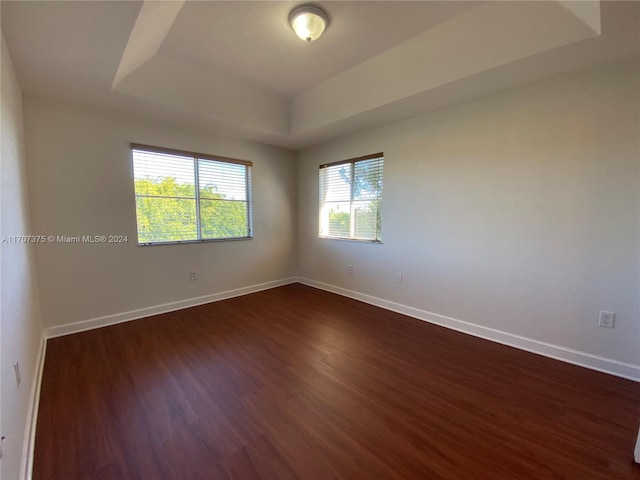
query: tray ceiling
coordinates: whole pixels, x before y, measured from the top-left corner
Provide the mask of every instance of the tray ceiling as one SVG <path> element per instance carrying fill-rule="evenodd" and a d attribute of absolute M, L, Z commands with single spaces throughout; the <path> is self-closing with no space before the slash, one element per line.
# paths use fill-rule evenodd
<path fill-rule="evenodd" d="M 239 2 L 23 2 L 2 2 L 2 28 L 25 93 L 117 110 L 181 127 L 242 137 L 294 149 L 406 118 L 439 108 L 597 64 L 639 55 L 640 2 L 413 2 L 320 2 L 329 15 L 329 27 L 320 39 L 309 44 L 300 41 L 288 26 L 288 15 L 298 2 L 245 1 Z"/>

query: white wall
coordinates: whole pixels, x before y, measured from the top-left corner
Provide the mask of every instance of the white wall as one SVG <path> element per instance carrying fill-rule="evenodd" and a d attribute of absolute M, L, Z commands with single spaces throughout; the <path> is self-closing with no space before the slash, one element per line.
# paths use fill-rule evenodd
<path fill-rule="evenodd" d="M 294 155 L 290 152 L 249 142 L 198 136 L 159 127 L 100 110 L 86 109 L 27 96 L 25 100 L 25 121 L 33 226 L 38 233 L 46 235 L 129 235 L 127 244 L 45 244 L 36 249 L 39 282 L 44 321 L 47 327 L 88 320 L 287 278 L 295 274 L 295 213 L 296 197 Z M 130 142 L 180 149 L 253 161 L 254 240 L 155 246 L 137 246 L 135 210 Z M 199 279 L 192 283 L 189 279 L 190 270 L 198 271 Z"/>
<path fill-rule="evenodd" d="M 487 337 L 640 379 L 639 270 L 640 221 L 639 79 L 637 62 L 622 62 L 497 95 L 308 149 L 296 154 L 255 143 L 194 135 L 109 112 L 29 97 L 24 102 L 33 231 L 45 235 L 129 235 L 128 245 L 46 244 L 36 248 L 41 305 L 47 328 L 114 315 L 175 302 L 298 275 L 333 287 L 397 303 L 404 311 Z M 131 164 L 128 145 L 131 141 L 253 160 L 255 239 L 250 241 L 137 247 Z M 317 239 L 318 164 L 380 151 L 386 152 L 383 212 L 383 245 Z M 597 327 L 599 310 L 616 311 L 616 328 L 610 330 Z M 190 269 L 200 272 L 197 283 L 187 280 Z M 394 283 L 396 271 L 404 273 L 404 284 Z M 355 265 L 355 274 L 347 275 L 347 263 Z"/>
<path fill-rule="evenodd" d="M 639 244 L 640 216 L 639 74 L 637 62 L 620 63 L 489 97 L 302 151 L 299 155 L 298 178 L 299 274 L 314 281 L 426 311 L 424 317 L 493 338 L 640 378 Z M 385 153 L 382 245 L 318 239 L 318 165 L 381 151 Z M 600 310 L 616 311 L 615 329 L 598 328 L 597 319 Z M 395 284 L 395 271 L 404 273 L 405 283 Z M 347 275 L 347 263 L 354 264 L 354 275 Z"/>
<path fill-rule="evenodd" d="M 3 454 L 1 461 L 0 477 L 9 480 L 18 479 L 24 464 L 21 460 L 24 448 L 25 434 L 28 430 L 31 396 L 37 369 L 41 342 L 42 328 L 32 249 L 28 243 L 10 243 L 2 241 L 1 246 L 0 273 L 0 362 L 1 378 L 0 433 L 7 438 L 2 442 Z M 0 119 L 1 145 L 1 202 L 0 233 L 1 237 L 30 234 L 30 229 L 23 129 L 22 95 L 5 42 L 2 35 L 1 70 L 1 115 Z M 16 385 L 13 364 L 16 360 L 20 363 L 21 377 L 20 387 Z"/>
<path fill-rule="evenodd" d="M 245 141 L 198 136 L 157 126 L 113 113 L 35 98 L 25 99 L 26 148 L 28 156 L 28 199 L 23 136 L 21 92 L 2 38 L 2 235 L 30 233 L 46 235 L 128 235 L 130 243 L 115 245 L 46 244 L 32 248 L 23 244 L 2 243 L 1 286 L 2 401 L 0 415 L 3 443 L 2 478 L 12 479 L 18 476 L 41 332 L 41 316 L 49 328 L 301 275 L 347 294 L 361 294 L 429 313 L 423 317 L 495 339 L 523 345 L 568 359 L 594 365 L 640 378 L 640 170 L 638 62 L 619 63 L 490 97 L 302 151 L 298 154 Z M 248 241 L 137 247 L 130 142 L 136 142 L 253 160 L 255 239 Z M 380 151 L 386 152 L 382 245 L 317 239 L 318 165 Z M 597 327 L 598 310 L 616 311 L 616 327 L 611 330 Z M 22 385 L 15 387 L 13 360 L 21 361 Z M 198 270 L 199 281 L 189 282 L 189 270 Z M 394 283 L 396 271 L 404 273 L 404 284 Z M 346 264 L 355 265 L 354 275 L 347 274 Z M 38 269 L 36 289 L 34 252 Z"/>

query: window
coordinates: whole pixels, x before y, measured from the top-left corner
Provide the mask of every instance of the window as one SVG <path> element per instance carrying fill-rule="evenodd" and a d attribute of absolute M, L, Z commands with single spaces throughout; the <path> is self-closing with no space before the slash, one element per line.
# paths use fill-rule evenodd
<path fill-rule="evenodd" d="M 131 144 L 134 174 L 138 241 L 140 245 L 218 240 L 245 239 L 252 237 L 251 191 L 251 162 L 181 151 Z"/>
<path fill-rule="evenodd" d="M 319 175 L 319 204 L 320 208 L 319 217 L 319 237 L 340 239 L 363 240 L 377 242 L 381 242 L 381 209 L 383 178 L 383 167 L 384 157 L 383 153 L 379 153 L 345 161 L 332 163 L 320 166 Z"/>

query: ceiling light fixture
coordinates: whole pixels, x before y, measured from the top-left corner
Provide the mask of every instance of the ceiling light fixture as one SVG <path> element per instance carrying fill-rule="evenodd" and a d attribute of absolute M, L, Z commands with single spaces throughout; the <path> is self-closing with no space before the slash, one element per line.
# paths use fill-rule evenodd
<path fill-rule="evenodd" d="M 321 9 L 317 7 L 307 5 L 296 8 L 292 11 L 289 18 L 289 22 L 298 37 L 308 42 L 318 39 L 325 29 L 328 22 L 327 14 Z"/>

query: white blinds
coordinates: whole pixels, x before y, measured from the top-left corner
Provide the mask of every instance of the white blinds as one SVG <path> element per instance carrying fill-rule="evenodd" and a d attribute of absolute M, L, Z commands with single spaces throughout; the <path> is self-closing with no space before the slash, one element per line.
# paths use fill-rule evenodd
<path fill-rule="evenodd" d="M 210 240 L 248 238 L 252 237 L 250 162 L 219 159 L 206 155 L 132 145 L 138 236 L 138 244 L 171 243 Z"/>
<path fill-rule="evenodd" d="M 383 179 L 384 154 L 380 153 L 356 159 L 328 164 L 320 166 L 319 177 L 319 233 L 321 237 L 373 241 L 381 242 L 381 210 Z"/>

